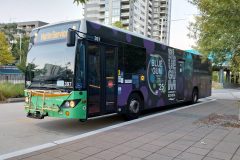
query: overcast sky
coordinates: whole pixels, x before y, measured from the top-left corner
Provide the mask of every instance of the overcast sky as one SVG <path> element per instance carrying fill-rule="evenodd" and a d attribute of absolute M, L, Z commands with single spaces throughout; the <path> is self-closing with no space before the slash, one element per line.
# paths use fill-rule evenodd
<path fill-rule="evenodd" d="M 44 21 L 50 23 L 67 20 L 79 19 L 82 18 L 82 11 L 83 13 L 82 7 L 75 4 L 73 4 L 73 0 L 0 0 L 0 23 L 18 22 L 27 21 L 33 21 L 37 20 Z M 189 0 L 172 0 L 172 18 L 171 27 L 170 46 L 172 46 L 181 49 L 190 49 L 194 42 L 187 37 L 188 31 L 187 27 L 193 15 L 197 14 L 197 9 L 193 6 L 187 2 Z"/>

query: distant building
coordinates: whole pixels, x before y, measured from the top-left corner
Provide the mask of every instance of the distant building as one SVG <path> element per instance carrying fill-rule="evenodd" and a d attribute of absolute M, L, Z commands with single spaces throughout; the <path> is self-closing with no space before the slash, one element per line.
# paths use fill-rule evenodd
<path fill-rule="evenodd" d="M 169 45 L 170 34 L 171 10 L 171 6 L 172 0 L 153 0 L 153 11 L 152 16 L 153 14 L 152 27 L 152 38 L 158 40 L 163 43 Z"/>
<path fill-rule="evenodd" d="M 17 24 L 17 28 L 25 31 L 27 35 L 29 35 L 31 31 L 35 28 L 37 28 L 48 24 L 48 23 L 40 21 L 29 21 L 27 22 L 18 22 Z"/>
<path fill-rule="evenodd" d="M 25 77 L 23 73 L 15 66 L 0 66 L 0 83 L 6 82 L 10 82 L 15 84 L 16 83 L 24 83 L 25 79 Z"/>
<path fill-rule="evenodd" d="M 88 0 L 84 7 L 84 17 L 89 20 L 96 22 L 105 24 L 110 25 L 117 21 L 121 21 L 124 27 L 126 27 L 130 31 L 158 40 L 165 44 L 169 44 L 171 15 L 171 0 L 138 0 L 134 2 L 127 0 Z"/>

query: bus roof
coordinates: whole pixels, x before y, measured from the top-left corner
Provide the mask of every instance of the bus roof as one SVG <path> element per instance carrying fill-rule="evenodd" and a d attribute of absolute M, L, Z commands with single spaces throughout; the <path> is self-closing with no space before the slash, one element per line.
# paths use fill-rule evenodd
<path fill-rule="evenodd" d="M 74 20 L 62 21 L 58 22 L 49 24 L 36 28 L 35 27 L 32 31 L 38 30 L 44 28 L 50 27 L 56 25 L 67 23 L 75 22 L 79 22 L 83 20 L 81 19 L 78 19 Z"/>
<path fill-rule="evenodd" d="M 50 27 L 55 25 L 74 22 L 78 22 L 85 23 L 86 25 L 86 21 L 100 25 L 105 27 L 119 31 L 124 33 L 129 34 L 133 36 L 135 36 L 139 38 L 145 39 L 159 44 L 171 47 L 172 48 L 177 50 L 181 50 L 181 49 L 176 48 L 160 42 L 161 41 L 158 41 L 154 39 L 152 39 L 143 35 L 136 33 L 130 31 L 115 27 L 115 26 L 108 25 L 95 22 L 87 20 L 88 19 L 83 18 L 83 19 L 70 20 L 58 22 L 49 24 L 33 29 L 33 31 L 38 30 L 44 28 Z M 194 54 L 186 50 L 183 50 L 181 51 L 187 52 L 192 54 Z M 201 55 L 197 54 L 199 55 L 197 56 L 203 56 Z"/>

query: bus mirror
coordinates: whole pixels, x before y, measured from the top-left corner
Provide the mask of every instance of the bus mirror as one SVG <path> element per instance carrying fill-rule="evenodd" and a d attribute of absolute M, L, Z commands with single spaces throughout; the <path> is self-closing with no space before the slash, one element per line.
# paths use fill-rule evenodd
<path fill-rule="evenodd" d="M 67 33 L 67 45 L 68 47 L 75 46 L 76 36 L 76 34 L 74 30 L 70 30 L 70 28 Z"/>

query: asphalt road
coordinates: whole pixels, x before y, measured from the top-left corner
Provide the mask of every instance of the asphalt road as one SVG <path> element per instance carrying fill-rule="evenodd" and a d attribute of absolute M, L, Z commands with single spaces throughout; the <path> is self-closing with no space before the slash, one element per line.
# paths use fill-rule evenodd
<path fill-rule="evenodd" d="M 0 154 L 3 154 L 34 146 L 39 145 L 50 142 L 77 135 L 91 131 L 111 125 L 119 123 L 124 122 L 124 119 L 118 115 L 89 120 L 83 123 L 76 120 L 71 120 L 61 119 L 46 117 L 42 120 L 29 118 L 26 117 L 26 113 L 24 111 L 23 103 L 11 103 L 7 104 L 0 104 Z"/>
<path fill-rule="evenodd" d="M 46 117 L 43 120 L 27 118 L 24 110 L 23 103 L 11 103 L 7 104 L 0 104 L 0 110 L 1 108 L 0 117 L 0 155 L 19 150 L 47 143 L 81 134 L 98 129 L 123 122 L 125 120 L 120 116 L 116 115 L 112 116 L 95 119 L 89 120 L 83 123 L 76 120 L 71 120 L 61 119 Z M 215 90 L 212 97 L 219 99 L 235 99 L 236 96 L 240 95 L 239 90 Z M 146 115 L 157 113 L 155 112 L 151 112 Z"/>

